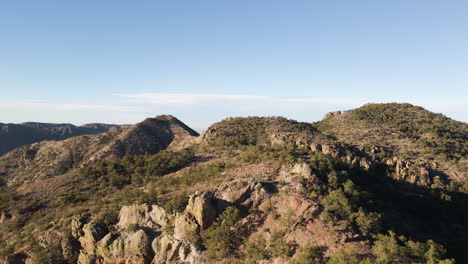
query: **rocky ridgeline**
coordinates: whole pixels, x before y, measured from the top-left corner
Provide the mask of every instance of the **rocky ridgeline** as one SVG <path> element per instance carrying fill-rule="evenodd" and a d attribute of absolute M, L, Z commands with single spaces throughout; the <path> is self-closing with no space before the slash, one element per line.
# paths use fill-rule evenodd
<path fill-rule="evenodd" d="M 314 152 L 319 152 L 342 160 L 351 165 L 367 171 L 383 165 L 386 166 L 388 171 L 393 172 L 396 179 L 405 181 L 422 186 L 429 187 L 434 184 L 439 185 L 447 184 L 449 180 L 448 176 L 442 171 L 439 164 L 435 161 L 431 162 L 418 161 L 409 159 L 404 159 L 397 157 L 388 157 L 388 155 L 378 155 L 384 151 L 390 152 L 385 147 L 377 146 L 364 147 L 362 146 L 353 146 L 341 143 L 337 143 L 327 140 L 319 140 L 320 143 L 312 143 L 313 139 L 302 137 L 292 134 L 272 134 L 270 137 L 270 143 L 273 144 L 283 145 L 292 144 L 297 147 L 307 148 Z"/>

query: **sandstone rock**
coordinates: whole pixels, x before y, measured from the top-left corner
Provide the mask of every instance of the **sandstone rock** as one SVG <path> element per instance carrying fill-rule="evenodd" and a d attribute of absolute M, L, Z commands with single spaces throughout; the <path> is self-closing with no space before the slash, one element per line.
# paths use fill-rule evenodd
<path fill-rule="evenodd" d="M 186 208 L 186 212 L 190 214 L 194 217 L 201 229 L 205 229 L 209 227 L 215 220 L 217 216 L 217 212 L 213 202 L 213 193 L 209 192 L 205 192 L 207 193 L 197 194 L 190 196 L 187 207 Z"/>
<path fill-rule="evenodd" d="M 82 249 L 80 253 L 83 252 L 92 255 L 95 253 L 96 245 L 97 242 L 101 239 L 107 234 L 107 230 L 105 226 L 104 225 L 100 223 L 95 221 L 92 221 L 87 224 L 84 225 L 83 230 L 84 235 L 81 237 L 79 239 Z"/>
<path fill-rule="evenodd" d="M 21 251 L 21 252 L 16 253 L 7 257 L 6 262 L 8 264 L 34 264 L 35 261 L 34 260 L 30 253 L 25 251 Z"/>
<path fill-rule="evenodd" d="M 143 263 L 149 263 L 153 258 L 153 252 L 150 245 L 151 245 L 150 237 L 144 232 L 146 231 L 140 229 L 134 232 L 124 232 L 114 236 L 110 234 L 106 235 L 101 241 L 97 243 L 97 250 L 96 255 L 102 264 L 120 263 L 132 264 Z"/>
<path fill-rule="evenodd" d="M 234 205 L 241 207 L 249 208 L 253 206 L 258 206 L 262 201 L 270 196 L 269 191 L 265 187 L 263 183 L 252 180 L 247 180 L 243 179 L 229 182 L 220 186 L 216 192 L 216 196 L 218 199 L 218 210 L 224 210 L 227 206 Z"/>
<path fill-rule="evenodd" d="M 156 228 L 164 227 L 168 223 L 169 219 L 168 215 L 163 208 L 156 205 L 150 205 L 152 206 L 144 204 L 140 205 L 123 206 L 121 210 L 119 216 L 119 221 L 116 227 L 120 229 L 124 229 L 132 225 L 137 225 L 141 227 Z"/>
<path fill-rule="evenodd" d="M 195 233 L 199 232 L 200 228 L 199 224 L 194 216 L 187 212 L 184 213 L 179 215 L 175 218 L 174 229 L 174 238 L 182 240 L 187 239 Z"/>
<path fill-rule="evenodd" d="M 305 177 L 310 177 L 312 172 L 312 171 L 309 165 L 305 163 L 295 163 L 290 171 L 290 173 L 292 173 Z"/>
<path fill-rule="evenodd" d="M 335 145 L 323 144 L 322 147 L 322 153 L 325 154 L 330 155 L 336 158 L 336 157 L 340 157 L 338 156 L 342 155 L 342 148 L 339 146 Z"/>
<path fill-rule="evenodd" d="M 181 245 L 179 249 L 179 260 L 185 263 L 195 264 L 196 263 L 202 263 L 200 262 L 202 254 L 202 253 L 197 247 L 192 244 L 185 241 L 181 244 Z"/>
<path fill-rule="evenodd" d="M 84 214 L 74 217 L 71 221 L 71 232 L 72 236 L 78 239 L 79 238 L 82 236 L 84 236 L 83 228 L 85 224 L 89 222 L 90 215 L 88 214 Z"/>
<path fill-rule="evenodd" d="M 78 240 L 72 236 L 71 237 L 54 228 L 48 230 L 41 233 L 38 238 L 38 245 L 48 250 L 57 252 L 61 252 L 64 259 L 70 262 L 76 262 L 76 258 L 78 257 L 80 248 L 80 244 Z"/>
<path fill-rule="evenodd" d="M 178 240 L 171 236 L 164 235 L 154 240 L 152 244 L 152 248 L 155 254 L 155 256 L 151 263 L 154 264 L 162 264 L 169 263 L 177 258 L 178 254 L 180 248 L 182 243 Z"/>
<path fill-rule="evenodd" d="M 337 111 L 333 112 L 329 112 L 325 115 L 324 119 L 327 118 L 333 117 L 334 116 L 341 115 L 342 113 L 342 111 Z"/>

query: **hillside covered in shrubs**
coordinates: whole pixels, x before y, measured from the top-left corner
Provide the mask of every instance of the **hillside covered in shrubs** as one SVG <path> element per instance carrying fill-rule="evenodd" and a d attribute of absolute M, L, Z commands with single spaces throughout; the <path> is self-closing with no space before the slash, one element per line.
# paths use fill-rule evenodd
<path fill-rule="evenodd" d="M 229 118 L 214 124 L 201 136 L 173 117 L 164 116 L 115 131 L 73 138 L 57 143 L 38 143 L 15 150 L 0 157 L 0 263 L 271 263 L 368 264 L 418 263 L 437 264 L 467 263 L 468 225 L 467 124 L 406 104 L 369 104 L 357 109 L 329 115 L 317 123 L 304 123 L 280 117 Z"/>

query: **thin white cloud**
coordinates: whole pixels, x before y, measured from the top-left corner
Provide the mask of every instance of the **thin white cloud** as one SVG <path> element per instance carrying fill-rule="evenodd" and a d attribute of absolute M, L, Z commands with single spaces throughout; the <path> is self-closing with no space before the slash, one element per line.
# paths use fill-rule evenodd
<path fill-rule="evenodd" d="M 210 102 L 215 103 L 219 103 L 223 102 L 228 103 L 310 103 L 326 105 L 346 105 L 353 106 L 367 102 L 370 100 L 363 98 L 330 98 L 308 97 L 282 97 L 259 95 L 244 95 L 222 94 L 203 94 L 181 93 L 142 93 L 138 94 L 112 94 L 116 96 L 123 98 L 131 99 L 135 102 L 141 102 L 162 105 L 187 105 L 202 104 Z"/>

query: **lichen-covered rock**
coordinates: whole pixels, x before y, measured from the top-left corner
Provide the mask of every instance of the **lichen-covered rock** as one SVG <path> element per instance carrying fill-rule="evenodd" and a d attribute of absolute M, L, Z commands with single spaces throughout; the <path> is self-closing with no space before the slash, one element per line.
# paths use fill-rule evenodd
<path fill-rule="evenodd" d="M 119 221 L 117 227 L 121 229 L 124 229 L 132 225 L 136 225 L 141 227 L 156 228 L 165 226 L 169 222 L 169 217 L 163 208 L 156 205 L 149 205 L 144 204 L 140 205 L 123 206 L 121 210 L 119 216 Z"/>
<path fill-rule="evenodd" d="M 155 253 L 155 256 L 151 263 L 154 264 L 162 264 L 169 263 L 175 260 L 178 256 L 179 249 L 181 245 L 181 242 L 173 237 L 168 235 L 163 235 L 154 240 L 152 244 L 152 248 Z"/>
<path fill-rule="evenodd" d="M 200 228 L 200 226 L 194 216 L 187 212 L 184 213 L 179 215 L 175 218 L 174 229 L 174 237 L 177 239 L 184 240 L 182 239 L 187 239 L 195 233 L 199 232 Z"/>
<path fill-rule="evenodd" d="M 222 211 L 228 206 L 235 205 L 241 208 L 245 208 L 247 209 L 253 206 L 258 206 L 262 201 L 270 196 L 270 193 L 263 183 L 250 179 L 242 179 L 238 180 L 235 180 L 222 185 L 218 188 L 216 192 L 217 204 L 218 209 Z"/>
<path fill-rule="evenodd" d="M 189 199 L 188 204 L 186 208 L 186 212 L 192 215 L 196 220 L 201 229 L 205 229 L 209 227 L 215 220 L 217 215 L 216 207 L 214 206 L 213 199 L 213 193 L 209 192 L 204 192 L 206 193 L 192 195 Z"/>
<path fill-rule="evenodd" d="M 89 222 L 89 218 L 90 218 L 89 214 L 82 214 L 84 215 L 79 215 L 72 218 L 71 223 L 71 235 L 77 239 L 84 235 L 83 228 L 85 224 Z"/>
<path fill-rule="evenodd" d="M 149 263 L 153 258 L 153 252 L 151 248 L 151 242 L 149 237 L 144 230 L 141 229 L 134 232 L 126 232 L 114 235 L 109 234 L 97 243 L 97 250 L 96 255 L 102 264 L 120 263 L 132 264 Z"/>
<path fill-rule="evenodd" d="M 90 223 L 84 225 L 83 230 L 84 235 L 81 237 L 79 239 L 82 249 L 80 253 L 83 252 L 86 254 L 93 255 L 95 254 L 96 247 L 96 243 L 101 239 L 107 234 L 107 228 L 101 223 L 93 220 L 93 221 L 88 222 Z"/>

